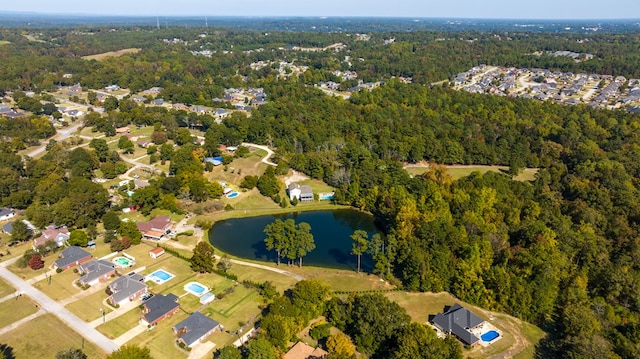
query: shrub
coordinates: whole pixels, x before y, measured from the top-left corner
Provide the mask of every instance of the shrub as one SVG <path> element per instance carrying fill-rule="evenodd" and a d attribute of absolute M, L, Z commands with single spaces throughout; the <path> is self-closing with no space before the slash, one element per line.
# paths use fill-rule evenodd
<path fill-rule="evenodd" d="M 56 273 L 61 273 L 64 271 L 60 268 L 56 268 Z"/>
<path fill-rule="evenodd" d="M 328 337 L 330 334 L 331 324 L 325 323 L 327 324 L 322 324 L 315 327 L 311 329 L 309 333 L 311 337 L 315 340 L 317 340 Z"/>
<path fill-rule="evenodd" d="M 37 255 L 33 255 L 30 259 L 28 263 L 29 267 L 34 270 L 36 270 L 44 268 L 44 262 L 41 257 L 42 256 Z"/>

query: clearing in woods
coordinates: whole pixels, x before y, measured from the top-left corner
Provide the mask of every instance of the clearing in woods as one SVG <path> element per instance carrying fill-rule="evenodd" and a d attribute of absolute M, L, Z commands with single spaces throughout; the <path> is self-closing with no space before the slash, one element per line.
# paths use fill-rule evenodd
<path fill-rule="evenodd" d="M 92 60 L 101 61 L 107 58 L 114 57 L 118 57 L 129 54 L 133 54 L 137 53 L 141 51 L 141 48 L 129 48 L 125 49 L 98 54 L 86 56 L 81 57 L 86 60 Z"/>

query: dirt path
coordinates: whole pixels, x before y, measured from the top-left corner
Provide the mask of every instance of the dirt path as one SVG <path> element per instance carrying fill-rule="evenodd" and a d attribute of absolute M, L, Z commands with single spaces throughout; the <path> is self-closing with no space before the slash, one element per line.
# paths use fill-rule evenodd
<path fill-rule="evenodd" d="M 302 173 L 294 170 L 292 170 L 292 174 L 286 177 L 285 177 L 284 181 L 286 186 L 290 185 L 288 184 L 304 181 L 309 179 L 309 177 Z"/>

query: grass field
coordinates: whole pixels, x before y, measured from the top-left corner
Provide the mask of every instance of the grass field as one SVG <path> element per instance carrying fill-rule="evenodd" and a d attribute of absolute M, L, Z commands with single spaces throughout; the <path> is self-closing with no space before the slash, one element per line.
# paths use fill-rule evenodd
<path fill-rule="evenodd" d="M 0 40 L 0 46 L 11 44 L 11 42 L 9 41 L 4 40 Z"/>
<path fill-rule="evenodd" d="M 261 283 L 267 281 L 271 281 L 278 290 L 281 293 L 295 284 L 296 280 L 292 277 L 258 268 L 233 264 L 230 272 L 238 276 L 238 281 L 241 282 L 245 280 Z"/>
<path fill-rule="evenodd" d="M 97 292 L 89 295 L 71 303 L 66 306 L 67 309 L 86 322 L 90 322 L 99 318 L 102 314 L 99 309 L 102 308 L 106 314 L 112 311 L 112 307 L 104 302 L 107 297 L 108 297 L 104 290 L 100 290 Z"/>
<path fill-rule="evenodd" d="M 469 175 L 474 172 L 479 172 L 483 174 L 487 172 L 505 173 L 509 168 L 505 166 L 484 166 L 481 165 L 477 166 L 452 166 L 447 168 L 449 175 L 455 180 Z M 521 181 L 533 181 L 538 170 L 539 169 L 525 168 L 518 176 L 514 177 L 514 180 Z M 428 170 L 428 167 L 408 167 L 404 169 L 412 175 L 420 175 L 424 173 Z"/>
<path fill-rule="evenodd" d="M 56 273 L 51 276 L 50 283 L 45 279 L 35 283 L 34 287 L 44 293 L 52 299 L 57 301 L 63 299 L 81 292 L 82 290 L 74 285 L 74 282 L 80 277 L 78 273 L 74 273 L 73 268 L 60 273 Z M 50 269 L 49 274 L 52 274 Z"/>
<path fill-rule="evenodd" d="M 129 48 L 125 49 L 98 54 L 87 56 L 83 56 L 82 59 L 88 60 L 92 60 L 101 61 L 107 58 L 114 57 L 118 57 L 123 56 L 129 54 L 134 54 L 139 52 L 142 50 L 139 48 Z"/>
<path fill-rule="evenodd" d="M 4 302 L 0 306 L 0 328 L 6 326 L 34 313 L 38 310 L 34 302 L 32 302 L 30 298 L 25 295 L 14 298 Z"/>
<path fill-rule="evenodd" d="M 97 330 L 104 334 L 108 337 L 112 339 L 116 338 L 133 328 L 139 323 L 142 315 L 142 311 L 137 307 L 120 316 L 96 327 Z"/>
<path fill-rule="evenodd" d="M 216 300 L 201 311 L 207 315 L 222 323 L 226 330 L 233 332 L 246 323 L 254 321 L 261 311 L 259 306 L 262 302 L 256 289 L 245 287 L 241 285 L 235 287 L 233 292 L 224 296 L 222 299 Z"/>
<path fill-rule="evenodd" d="M 443 311 L 445 305 L 451 306 L 455 303 L 459 303 L 469 309 L 481 318 L 488 321 L 502 331 L 502 337 L 487 347 L 479 346 L 471 350 L 463 350 L 463 356 L 470 358 L 484 358 L 498 354 L 507 355 L 504 357 L 512 357 L 517 354 L 520 359 L 533 358 L 535 344 L 544 336 L 544 331 L 530 324 L 521 321 L 505 314 L 490 312 L 478 307 L 462 302 L 448 293 L 420 293 L 398 292 L 389 292 L 385 296 L 403 307 L 415 322 L 427 323 L 430 315 L 434 315 Z"/>
<path fill-rule="evenodd" d="M 45 314 L 34 319 L 3 335 L 2 342 L 12 347 L 16 359 L 45 358 L 53 358 L 57 352 L 72 347 L 77 348 L 81 348 L 88 358 L 105 358 L 106 354 L 101 349 L 91 342 L 87 340 L 67 326 L 52 314 Z"/>
<path fill-rule="evenodd" d="M 14 288 L 6 282 L 4 280 L 0 279 L 0 298 L 4 297 L 15 292 L 15 288 Z"/>

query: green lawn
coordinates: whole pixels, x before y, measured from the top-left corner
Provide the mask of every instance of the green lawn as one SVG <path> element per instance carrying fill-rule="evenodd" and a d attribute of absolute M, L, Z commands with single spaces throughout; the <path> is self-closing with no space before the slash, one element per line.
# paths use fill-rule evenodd
<path fill-rule="evenodd" d="M 71 347 L 81 348 L 88 358 L 105 358 L 106 354 L 97 346 L 68 327 L 56 317 L 51 314 L 45 314 L 34 319 L 3 335 L 2 342 L 12 347 L 16 359 L 47 358 L 53 358 L 57 352 Z M 159 358 L 163 356 L 156 356 Z"/>
<path fill-rule="evenodd" d="M 9 41 L 4 40 L 0 40 L 0 46 L 11 44 L 11 42 Z"/>
<path fill-rule="evenodd" d="M 501 338 L 487 347 L 479 346 L 471 350 L 463 350 L 463 356 L 470 358 L 484 358 L 499 354 L 506 354 L 510 356 L 519 353 L 519 358 L 532 358 L 535 344 L 544 336 L 544 332 L 538 328 L 508 315 L 499 313 L 493 313 L 461 301 L 446 292 L 433 293 L 389 292 L 385 296 L 403 307 L 411 317 L 413 321 L 424 323 L 428 322 L 428 317 L 443 311 L 445 305 L 451 306 L 455 303 L 459 303 L 467 308 L 483 319 L 488 321 L 502 332 Z M 529 343 L 527 347 L 518 347 L 516 337 Z"/>
<path fill-rule="evenodd" d="M 259 307 L 262 302 L 256 290 L 239 285 L 234 290 L 231 294 L 227 294 L 221 299 L 217 299 L 201 311 L 223 324 L 226 330 L 233 332 L 244 324 L 255 319 L 259 315 L 261 311 Z"/>
<path fill-rule="evenodd" d="M 151 356 L 155 358 L 187 358 L 188 354 L 189 353 L 179 348 L 176 343 L 176 337 L 171 328 L 178 323 L 188 317 L 189 315 L 179 310 L 175 315 L 166 319 L 161 322 L 152 330 L 144 332 L 135 337 L 129 342 L 126 344 L 134 344 L 140 346 L 145 346 L 149 348 L 151 352 Z"/>
<path fill-rule="evenodd" d="M 74 285 L 74 282 L 77 281 L 80 276 L 78 273 L 74 273 L 73 269 L 69 269 L 61 273 L 54 273 L 50 269 L 48 272 L 51 277 L 49 285 L 47 279 L 43 279 L 40 281 L 35 283 L 33 286 L 49 296 L 52 299 L 57 301 L 79 293 L 83 290 Z"/>
<path fill-rule="evenodd" d="M 0 281 L 0 298 L 4 297 L 10 294 L 15 292 L 15 288 L 14 288 L 3 280 L 1 278 Z"/>
<path fill-rule="evenodd" d="M 0 328 L 6 326 L 34 313 L 38 310 L 34 302 L 31 301 L 30 298 L 25 295 L 14 298 L 4 302 L 0 306 Z"/>
<path fill-rule="evenodd" d="M 332 187 L 327 184 L 323 181 L 315 179 L 310 179 L 308 180 L 303 181 L 299 182 L 296 182 L 302 185 L 309 185 L 312 189 L 314 193 L 325 192 L 332 192 L 336 189 Z"/>
<path fill-rule="evenodd" d="M 296 283 L 295 279 L 289 276 L 258 268 L 233 264 L 230 272 L 238 276 L 238 281 L 241 282 L 245 280 L 261 283 L 267 281 L 272 282 L 281 294 L 287 289 L 292 287 Z"/>
<path fill-rule="evenodd" d="M 488 172 L 505 173 L 509 168 L 505 166 L 488 166 L 478 165 L 480 166 L 448 167 L 447 171 L 454 180 L 457 179 L 468 176 L 474 172 L 478 172 L 482 174 Z M 539 169 L 526 168 L 517 176 L 513 178 L 518 181 L 533 181 L 538 170 Z M 426 167 L 409 167 L 404 169 L 411 175 L 420 175 L 426 172 L 429 169 Z"/>
<path fill-rule="evenodd" d="M 108 297 L 104 290 L 101 290 L 97 292 L 73 302 L 67 305 L 66 308 L 72 312 L 81 319 L 87 322 L 90 322 L 101 317 L 101 308 L 107 313 L 111 312 L 113 308 L 109 305 L 105 303 L 105 299 Z"/>
<path fill-rule="evenodd" d="M 142 315 L 142 311 L 137 307 L 118 317 L 96 327 L 96 329 L 103 333 L 108 337 L 112 339 L 116 338 L 133 328 L 139 323 Z"/>

